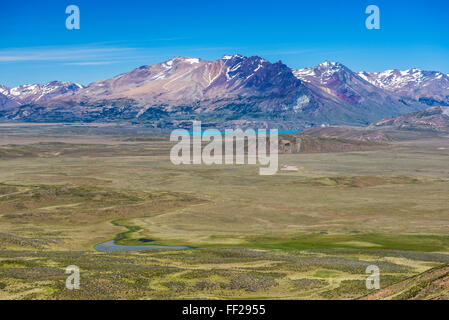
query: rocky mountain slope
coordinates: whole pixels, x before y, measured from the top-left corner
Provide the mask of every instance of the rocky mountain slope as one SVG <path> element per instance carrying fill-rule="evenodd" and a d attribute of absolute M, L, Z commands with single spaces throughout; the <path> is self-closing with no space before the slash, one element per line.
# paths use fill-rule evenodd
<path fill-rule="evenodd" d="M 431 107 L 422 111 L 402 115 L 389 119 L 380 121 L 372 124 L 368 128 L 377 129 L 391 129 L 402 130 L 425 131 L 431 131 L 436 132 L 449 133 L 449 107 Z"/>
<path fill-rule="evenodd" d="M 317 136 L 308 135 L 305 131 L 303 134 L 295 135 L 281 135 L 279 141 L 279 153 L 321 153 L 342 152 L 355 151 L 378 150 L 386 147 L 386 144 L 382 142 L 359 139 L 351 139 L 339 137 Z"/>
<path fill-rule="evenodd" d="M 433 268 L 423 273 L 393 285 L 362 298 L 361 300 L 442 300 L 449 300 L 449 265 L 444 265 L 444 266 Z"/>

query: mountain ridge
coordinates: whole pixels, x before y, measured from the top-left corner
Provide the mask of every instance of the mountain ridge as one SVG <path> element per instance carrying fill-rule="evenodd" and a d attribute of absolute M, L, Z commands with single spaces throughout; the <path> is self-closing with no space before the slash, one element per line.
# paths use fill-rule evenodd
<path fill-rule="evenodd" d="M 128 121 L 147 122 L 158 127 L 171 127 L 187 120 L 200 120 L 223 127 L 239 125 L 297 129 L 324 125 L 366 125 L 382 119 L 425 109 L 429 104 L 443 99 L 443 106 L 446 100 L 446 75 L 436 72 L 421 71 L 418 83 L 414 84 L 410 81 L 398 92 L 387 86 L 391 78 L 379 73 L 354 72 L 342 64 L 326 61 L 313 68 L 291 69 L 280 61 L 272 63 L 258 56 L 246 57 L 235 53 L 213 61 L 187 57 L 176 57 L 160 63 L 142 66 L 112 78 L 94 82 L 84 87 L 76 83 L 55 81 L 44 85 L 24 85 L 14 88 L 0 87 L 0 119 L 7 121 L 43 122 L 78 121 L 94 122 L 99 121 Z M 421 84 L 435 84 L 430 88 L 419 88 Z M 411 88 L 409 94 L 404 94 L 404 88 Z"/>
<path fill-rule="evenodd" d="M 434 132 L 449 133 L 449 107 L 437 106 L 439 107 L 431 107 L 422 111 L 401 115 L 393 118 L 387 119 L 371 124 L 368 128 L 371 129 L 389 129 L 415 131 L 429 131 Z"/>
<path fill-rule="evenodd" d="M 358 74 L 363 78 L 374 85 L 403 97 L 417 100 L 430 106 L 441 105 L 449 105 L 449 74 L 445 74 L 437 71 L 426 71 L 415 68 L 402 71 L 397 69 L 389 70 L 382 72 L 359 72 Z"/>

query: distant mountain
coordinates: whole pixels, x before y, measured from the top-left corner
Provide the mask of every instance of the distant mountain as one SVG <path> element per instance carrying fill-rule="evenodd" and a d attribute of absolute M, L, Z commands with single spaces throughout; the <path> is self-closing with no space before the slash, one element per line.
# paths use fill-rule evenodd
<path fill-rule="evenodd" d="M 165 62 L 149 66 L 144 66 L 113 78 L 93 83 L 78 93 L 78 97 L 91 100 L 98 99 L 119 99 L 124 98 L 131 99 L 141 104 L 150 105 L 190 106 L 203 111 L 209 111 L 219 109 L 227 105 L 241 101 L 248 103 L 253 98 L 259 98 L 257 106 L 259 111 L 266 111 L 282 104 L 290 104 L 296 101 L 295 97 L 305 88 L 291 73 L 290 69 L 279 62 L 273 64 L 259 57 L 252 57 L 248 58 L 238 55 L 226 56 L 213 62 L 194 58 L 185 58 L 177 57 Z M 201 101 L 201 106 L 197 105 Z"/>
<path fill-rule="evenodd" d="M 9 88 L 4 86 L 0 86 L 0 94 L 7 98 L 10 101 L 15 102 L 15 104 L 20 105 L 35 103 L 48 100 L 54 97 L 59 96 L 63 94 L 73 93 L 82 88 L 84 88 L 80 85 L 72 82 L 64 82 L 54 81 L 43 85 L 36 84 L 32 85 L 23 85 L 13 88 Z M 0 105 L 1 108 L 1 102 Z"/>
<path fill-rule="evenodd" d="M 360 123 L 374 121 L 382 118 L 422 109 L 423 105 L 415 101 L 410 101 L 406 102 L 396 95 L 374 85 L 367 81 L 345 66 L 339 63 L 327 61 L 313 68 L 293 70 L 294 75 L 299 79 L 303 81 L 307 87 L 323 97 L 330 97 L 339 106 L 338 110 L 346 109 L 351 116 L 351 122 L 355 123 L 358 118 Z"/>
<path fill-rule="evenodd" d="M 309 87 L 326 92 L 332 96 L 341 103 L 347 103 L 354 105 L 365 103 L 370 99 L 376 99 L 376 103 L 384 103 L 386 95 L 384 91 L 379 89 L 363 79 L 346 67 L 339 63 L 327 61 L 313 68 L 309 68 L 296 70 L 292 71 L 296 77 L 306 83 Z"/>
<path fill-rule="evenodd" d="M 425 109 L 427 101 L 420 101 L 411 95 L 405 96 L 383 87 L 373 80 L 368 81 L 368 73 L 358 74 L 341 64 L 327 61 L 313 68 L 292 70 L 281 62 L 272 63 L 260 57 L 245 57 L 241 55 L 232 55 L 213 61 L 187 57 L 177 57 L 158 64 L 143 66 L 110 79 L 98 81 L 84 87 L 75 83 L 52 82 L 45 85 L 25 85 L 15 88 L 0 87 L 0 119 L 4 121 L 53 122 L 90 122 L 125 121 L 139 122 L 158 127 L 186 127 L 191 119 L 202 120 L 205 126 L 224 127 L 273 127 L 281 129 L 299 129 L 324 125 L 367 125 L 378 120 Z M 445 94 L 435 89 L 432 97 L 439 98 Z"/>
<path fill-rule="evenodd" d="M 9 88 L 0 85 L 0 112 L 13 109 L 19 106 L 21 104 L 11 99 L 6 95 L 9 90 Z"/>
<path fill-rule="evenodd" d="M 432 71 L 425 71 L 416 68 L 402 71 L 396 69 L 378 73 L 372 72 L 360 72 L 358 75 L 367 81 L 378 87 L 393 93 L 401 97 L 412 99 L 431 106 L 438 105 L 444 105 L 449 106 L 449 75 L 440 72 Z"/>
<path fill-rule="evenodd" d="M 402 115 L 389 119 L 377 122 L 369 126 L 369 128 L 376 129 L 391 129 L 402 130 L 425 131 L 429 131 L 445 133 L 449 133 L 449 107 L 431 107 L 425 110 L 417 112 Z"/>

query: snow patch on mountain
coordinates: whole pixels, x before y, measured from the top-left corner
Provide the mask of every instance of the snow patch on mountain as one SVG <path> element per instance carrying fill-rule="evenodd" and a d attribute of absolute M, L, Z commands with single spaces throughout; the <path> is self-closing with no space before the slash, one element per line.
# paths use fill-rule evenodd
<path fill-rule="evenodd" d="M 54 81 L 43 85 L 37 84 L 27 84 L 12 88 L 2 87 L 0 92 L 4 95 L 10 99 L 23 103 L 27 103 L 36 102 L 50 95 L 63 94 L 69 92 L 74 92 L 78 90 L 83 88 L 83 86 L 77 83 L 71 82 L 62 82 Z"/>
<path fill-rule="evenodd" d="M 308 68 L 293 70 L 292 71 L 296 78 L 300 79 L 302 81 L 311 83 L 317 80 L 324 85 L 328 83 L 334 76 L 334 75 L 339 74 L 346 71 L 346 67 L 340 63 L 336 62 L 325 61 L 313 68 Z"/>
<path fill-rule="evenodd" d="M 243 58 L 243 56 L 239 54 L 235 54 L 233 55 L 224 55 L 222 58 L 222 60 L 231 60 L 237 58 Z"/>
<path fill-rule="evenodd" d="M 191 64 L 198 64 L 200 61 L 200 59 L 196 58 L 189 58 L 185 60 L 187 62 Z"/>
<path fill-rule="evenodd" d="M 309 82 L 311 82 L 310 77 L 316 77 L 315 68 L 306 68 L 302 69 L 292 70 L 295 77 L 302 81 Z"/>
<path fill-rule="evenodd" d="M 297 99 L 296 103 L 293 107 L 294 112 L 300 112 L 303 108 L 309 104 L 310 100 L 310 98 L 306 95 L 302 95 Z"/>

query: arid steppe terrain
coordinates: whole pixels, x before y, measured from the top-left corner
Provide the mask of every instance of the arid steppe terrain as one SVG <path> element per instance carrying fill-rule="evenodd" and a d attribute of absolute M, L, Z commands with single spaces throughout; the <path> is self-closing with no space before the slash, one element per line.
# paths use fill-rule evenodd
<path fill-rule="evenodd" d="M 449 261 L 449 141 L 446 136 L 424 135 L 397 139 L 343 152 L 310 149 L 305 152 L 279 154 L 279 165 L 297 166 L 298 171 L 279 171 L 275 176 L 259 176 L 257 166 L 237 166 L 174 166 L 169 159 L 171 144 L 166 134 L 131 125 L 0 125 L 0 299 L 215 299 L 352 299 L 365 298 L 398 299 L 444 299 L 449 297 L 448 265 Z M 98 252 L 94 245 L 118 238 L 119 245 L 142 245 L 151 240 L 153 245 L 188 246 L 186 250 L 165 249 L 121 252 Z M 65 289 L 65 268 L 70 265 L 80 266 L 81 289 L 72 291 Z M 380 268 L 380 290 L 367 290 L 365 268 L 374 264 Z M 325 146 L 336 142 L 327 138 Z M 312 140 L 322 146 L 324 140 Z"/>

